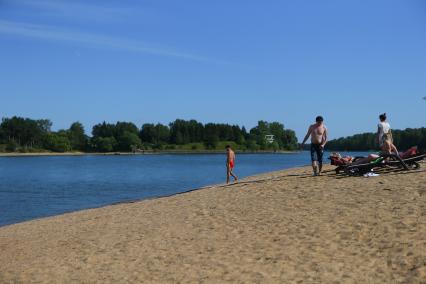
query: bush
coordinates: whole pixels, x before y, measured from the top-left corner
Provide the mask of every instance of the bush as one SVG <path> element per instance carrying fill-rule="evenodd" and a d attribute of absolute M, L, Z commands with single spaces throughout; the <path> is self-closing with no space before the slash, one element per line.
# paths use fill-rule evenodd
<path fill-rule="evenodd" d="M 97 137 L 93 139 L 92 140 L 92 145 L 95 150 L 101 152 L 112 152 L 114 149 L 117 143 L 114 137 Z"/>
<path fill-rule="evenodd" d="M 48 133 L 45 139 L 44 145 L 45 143 L 45 149 L 50 150 L 56 152 L 63 152 L 70 151 L 71 149 L 70 141 L 69 141 L 68 137 L 57 133 Z"/>
<path fill-rule="evenodd" d="M 10 140 L 6 145 L 5 150 L 8 152 L 16 152 L 16 149 L 17 151 L 19 145 L 18 144 L 18 143 L 13 140 Z"/>
<path fill-rule="evenodd" d="M 246 146 L 247 150 L 252 151 L 257 151 L 261 148 L 260 147 L 254 140 L 249 140 L 247 141 L 246 142 Z"/>
<path fill-rule="evenodd" d="M 271 146 L 272 150 L 276 152 L 277 151 L 281 148 L 280 147 L 277 141 L 273 141 L 275 142 L 271 143 L 270 148 Z"/>
<path fill-rule="evenodd" d="M 171 144 L 169 145 L 168 145 L 164 148 L 167 150 L 175 150 L 176 149 L 176 145 Z"/>
<path fill-rule="evenodd" d="M 152 149 L 158 150 L 162 150 L 164 149 L 164 145 L 161 143 L 157 143 L 159 144 L 154 144 L 152 145 Z"/>
<path fill-rule="evenodd" d="M 26 147 L 22 147 L 18 149 L 18 152 L 21 153 L 27 153 L 27 148 Z"/>
<path fill-rule="evenodd" d="M 128 131 L 124 131 L 123 135 L 120 136 L 118 144 L 118 150 L 125 151 L 132 151 L 132 149 L 139 148 L 142 144 L 140 138 L 134 133 Z"/>
<path fill-rule="evenodd" d="M 225 150 L 225 149 L 227 145 L 231 146 L 231 148 L 235 150 L 238 149 L 239 149 L 239 145 L 232 141 L 222 141 L 218 143 L 216 149 L 221 150 Z"/>
<path fill-rule="evenodd" d="M 218 146 L 219 140 L 218 136 L 214 135 L 209 135 L 204 142 L 206 149 L 214 150 Z"/>

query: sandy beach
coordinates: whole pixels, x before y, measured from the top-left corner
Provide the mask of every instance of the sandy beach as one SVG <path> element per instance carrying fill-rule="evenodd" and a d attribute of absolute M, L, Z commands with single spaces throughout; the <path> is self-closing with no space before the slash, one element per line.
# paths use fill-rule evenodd
<path fill-rule="evenodd" d="M 337 177 L 331 172 L 319 177 L 311 177 L 309 168 L 300 168 L 251 177 L 231 186 L 215 186 L 169 197 L 115 205 L 21 223 L 0 228 L 0 283 L 115 283 L 119 282 L 194 283 L 426 283 L 426 171 L 424 170 L 383 174 L 377 177 Z"/>

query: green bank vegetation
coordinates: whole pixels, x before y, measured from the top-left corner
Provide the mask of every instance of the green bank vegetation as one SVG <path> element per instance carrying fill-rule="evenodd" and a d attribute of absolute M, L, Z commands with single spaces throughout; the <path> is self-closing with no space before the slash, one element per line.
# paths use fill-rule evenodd
<path fill-rule="evenodd" d="M 376 133 L 362 133 L 364 134 L 359 134 L 348 137 L 336 139 L 328 142 L 327 149 L 333 151 L 362 151 L 377 150 L 378 146 L 376 140 Z M 408 128 L 404 130 L 393 130 L 392 132 L 394 143 L 400 150 L 404 150 L 409 148 L 413 146 L 418 146 L 419 150 L 426 151 L 426 128 L 422 128 L 415 128 L 417 129 Z"/>
<path fill-rule="evenodd" d="M 24 153 L 39 152 L 68 152 L 72 151 L 85 152 L 126 152 L 149 151 L 213 151 L 222 150 L 228 144 L 241 151 L 264 151 L 297 150 L 297 140 L 294 130 L 285 129 L 283 124 L 276 122 L 259 121 L 257 126 L 248 131 L 243 127 L 235 125 L 211 123 L 203 124 L 194 120 L 184 120 L 178 119 L 168 125 L 147 123 L 138 128 L 133 122 L 100 123 L 93 126 L 90 136 L 86 135 L 83 125 L 78 122 L 73 123 L 70 128 L 57 131 L 51 131 L 52 123 L 49 119 L 36 120 L 14 116 L 10 118 L 3 118 L 0 127 L 0 152 L 20 152 Z M 274 135 L 273 141 L 267 141 L 266 135 Z"/>

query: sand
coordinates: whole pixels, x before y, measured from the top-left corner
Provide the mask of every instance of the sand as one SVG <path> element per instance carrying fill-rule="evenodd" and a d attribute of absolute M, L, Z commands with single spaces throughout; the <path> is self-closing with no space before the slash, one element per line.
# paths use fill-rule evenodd
<path fill-rule="evenodd" d="M 331 174 L 312 178 L 308 167 L 252 177 L 232 186 L 216 186 L 170 197 L 116 205 L 0 227 L 0 283 L 95 283 L 151 282 L 158 283 L 357 283 L 426 283 L 426 171 L 397 172 L 375 177 L 337 177 Z"/>

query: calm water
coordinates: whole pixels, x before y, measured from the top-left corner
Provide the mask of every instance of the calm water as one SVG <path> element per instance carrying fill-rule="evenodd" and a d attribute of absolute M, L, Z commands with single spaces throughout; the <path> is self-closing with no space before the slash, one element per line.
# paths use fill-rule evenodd
<path fill-rule="evenodd" d="M 0 158 L 0 226 L 37 218 L 83 209 L 97 207 L 118 202 L 163 196 L 191 190 L 202 186 L 224 182 L 225 176 L 225 160 L 224 155 L 213 155 L 148 155 L 126 156 L 82 156 L 60 157 L 6 157 Z M 240 177 L 309 164 L 309 153 L 297 154 L 251 154 L 239 155 L 235 172 Z"/>

